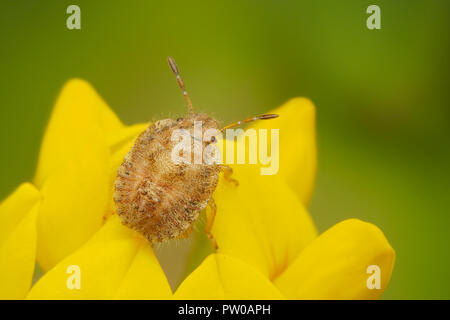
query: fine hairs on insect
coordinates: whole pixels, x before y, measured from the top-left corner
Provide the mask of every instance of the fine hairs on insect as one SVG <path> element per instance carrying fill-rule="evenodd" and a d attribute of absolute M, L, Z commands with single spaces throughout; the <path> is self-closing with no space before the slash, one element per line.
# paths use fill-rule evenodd
<path fill-rule="evenodd" d="M 174 60 L 169 56 L 168 62 L 183 93 L 188 109 L 184 118 L 159 120 L 149 126 L 146 131 L 139 135 L 131 149 L 127 154 L 117 172 L 115 187 L 114 199 L 119 217 L 123 224 L 139 232 L 152 244 L 158 244 L 168 240 L 186 238 L 192 232 L 194 224 L 202 210 L 208 205 L 211 210 L 205 227 L 205 231 L 215 250 L 219 247 L 211 232 L 212 227 L 217 209 L 212 195 L 217 185 L 220 171 L 224 173 L 224 178 L 238 185 L 236 180 L 232 179 L 232 169 L 225 165 L 215 163 L 211 164 L 199 163 L 177 163 L 171 160 L 171 152 L 176 144 L 171 138 L 174 130 L 187 130 L 193 136 L 194 122 L 201 121 L 203 133 L 210 129 L 223 130 L 257 120 L 264 120 L 276 118 L 276 114 L 267 114 L 242 120 L 221 128 L 215 119 L 204 113 L 195 112 L 189 95 Z M 203 148 L 216 142 L 213 138 L 209 141 L 201 141 Z"/>

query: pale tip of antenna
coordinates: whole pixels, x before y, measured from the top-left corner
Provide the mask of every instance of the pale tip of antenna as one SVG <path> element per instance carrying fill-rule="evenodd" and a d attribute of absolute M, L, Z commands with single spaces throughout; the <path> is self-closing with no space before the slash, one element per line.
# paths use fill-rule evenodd
<path fill-rule="evenodd" d="M 170 56 L 168 56 L 167 60 L 170 67 L 175 74 L 178 74 L 179 72 L 176 64 L 174 59 Z"/>
<path fill-rule="evenodd" d="M 277 114 L 266 114 L 259 116 L 258 119 L 262 120 L 273 119 L 279 117 L 279 115 Z"/>

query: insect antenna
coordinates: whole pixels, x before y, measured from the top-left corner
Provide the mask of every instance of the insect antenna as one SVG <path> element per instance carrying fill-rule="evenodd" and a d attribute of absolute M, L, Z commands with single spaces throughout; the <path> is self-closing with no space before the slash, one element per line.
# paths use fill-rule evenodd
<path fill-rule="evenodd" d="M 263 115 L 247 118 L 243 120 L 238 121 L 230 124 L 219 130 L 222 131 L 222 132 L 227 129 L 238 126 L 244 123 L 247 123 L 252 122 L 258 120 L 267 120 L 276 118 L 280 115 L 276 114 L 263 114 Z"/>
<path fill-rule="evenodd" d="M 173 58 L 172 57 L 168 57 L 168 62 L 171 69 L 176 76 L 176 78 L 178 85 L 181 89 L 183 92 L 189 112 L 193 112 L 193 106 L 189 95 L 187 91 L 186 90 L 185 85 L 179 73 L 178 67 L 177 66 Z"/>

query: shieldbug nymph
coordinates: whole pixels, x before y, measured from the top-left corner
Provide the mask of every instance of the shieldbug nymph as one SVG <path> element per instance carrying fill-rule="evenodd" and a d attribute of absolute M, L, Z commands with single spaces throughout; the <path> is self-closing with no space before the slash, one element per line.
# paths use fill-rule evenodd
<path fill-rule="evenodd" d="M 218 182 L 220 172 L 224 170 L 224 177 L 229 180 L 233 180 L 231 168 L 221 164 L 198 164 L 174 163 L 171 158 L 171 151 L 175 144 L 171 139 L 173 130 L 182 129 L 192 132 L 194 128 L 194 121 L 201 121 L 203 131 L 213 128 L 221 131 L 238 125 L 256 120 L 274 118 L 278 115 L 270 114 L 248 118 L 220 128 L 218 122 L 207 114 L 195 112 L 181 76 L 173 59 L 169 57 L 168 62 L 184 95 L 188 109 L 188 113 L 184 118 L 159 120 L 149 126 L 136 140 L 133 146 L 124 159 L 117 172 L 115 187 L 114 199 L 119 217 L 123 224 L 139 232 L 152 244 L 174 239 L 178 239 L 186 237 L 191 233 L 193 225 L 202 210 L 209 204 L 211 211 L 210 218 L 206 225 L 205 231 L 216 250 L 218 246 L 211 233 L 216 207 L 212 196 Z M 203 147 L 215 142 L 214 136 L 210 141 L 201 142 Z"/>

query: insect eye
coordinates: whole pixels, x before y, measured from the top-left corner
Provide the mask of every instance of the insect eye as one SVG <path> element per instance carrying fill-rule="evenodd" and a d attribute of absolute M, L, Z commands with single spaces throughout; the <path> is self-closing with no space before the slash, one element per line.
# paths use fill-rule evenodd
<path fill-rule="evenodd" d="M 217 141 L 215 136 L 212 136 L 210 141 L 212 142 L 210 143 L 213 143 Z"/>
<path fill-rule="evenodd" d="M 184 119 L 182 118 L 176 118 L 178 119 L 175 121 L 180 122 Z"/>

